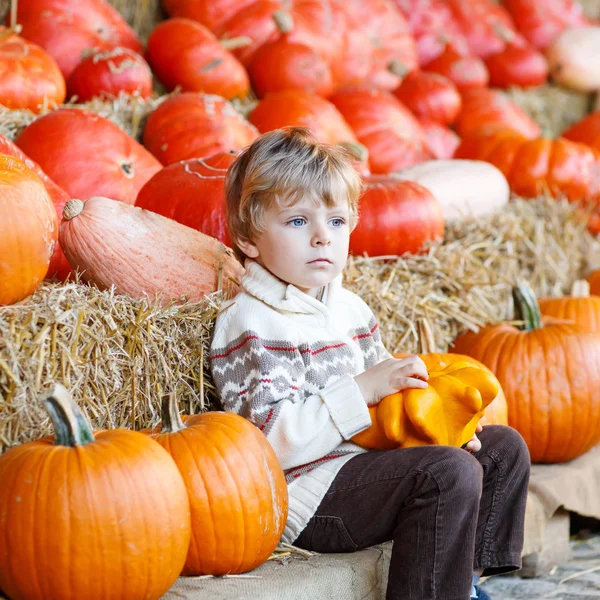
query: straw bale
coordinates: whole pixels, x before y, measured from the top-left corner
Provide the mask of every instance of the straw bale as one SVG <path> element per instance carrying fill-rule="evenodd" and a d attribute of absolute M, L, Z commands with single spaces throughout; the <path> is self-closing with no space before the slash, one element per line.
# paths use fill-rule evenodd
<path fill-rule="evenodd" d="M 146 300 L 136 300 L 74 282 L 63 284 L 45 283 L 29 298 L 14 306 L 0 307 L 0 448 L 49 434 L 49 423 L 37 401 L 40 392 L 56 380 L 69 387 L 95 427 L 148 427 L 158 420 L 161 396 L 174 390 L 185 413 L 218 407 L 206 359 L 214 318 L 223 299 L 218 293 L 197 304 L 161 307 Z M 418 351 L 415 324 L 417 317 L 426 317 L 432 326 L 438 349 L 445 350 L 460 330 L 511 317 L 510 287 L 520 278 L 528 278 L 538 295 L 560 295 L 568 291 L 573 281 L 589 268 L 592 259 L 598 263 L 598 243 L 586 231 L 574 207 L 567 202 L 541 198 L 533 201 L 515 200 L 500 214 L 456 224 L 447 229 L 445 242 L 431 245 L 426 254 L 397 257 L 351 257 L 345 271 L 345 285 L 369 303 L 379 320 L 385 344 L 392 351 Z"/>
<path fill-rule="evenodd" d="M 205 377 L 207 351 L 215 316 L 223 296 L 217 292 L 200 302 L 160 307 L 156 301 L 133 299 L 76 282 L 63 284 L 44 282 L 32 297 L 16 305 L 0 308 L 0 448 L 49 434 L 49 422 L 38 403 L 38 396 L 55 380 L 69 388 L 96 428 L 130 427 L 138 429 L 158 421 L 161 396 L 174 390 L 184 411 L 194 413 L 217 406 L 213 385 Z"/>

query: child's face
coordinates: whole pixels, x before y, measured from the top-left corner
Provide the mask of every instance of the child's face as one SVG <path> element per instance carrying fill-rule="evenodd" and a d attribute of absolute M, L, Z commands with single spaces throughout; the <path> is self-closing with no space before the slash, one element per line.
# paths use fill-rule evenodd
<path fill-rule="evenodd" d="M 251 243 L 239 243 L 240 248 L 248 256 L 254 259 L 280 279 L 297 287 L 306 293 L 316 296 L 319 288 L 328 284 L 343 271 L 348 255 L 350 231 L 350 216 L 348 202 L 329 208 L 323 203 L 317 203 L 309 197 L 305 197 L 293 205 L 285 206 L 272 205 L 265 215 L 266 231 Z"/>

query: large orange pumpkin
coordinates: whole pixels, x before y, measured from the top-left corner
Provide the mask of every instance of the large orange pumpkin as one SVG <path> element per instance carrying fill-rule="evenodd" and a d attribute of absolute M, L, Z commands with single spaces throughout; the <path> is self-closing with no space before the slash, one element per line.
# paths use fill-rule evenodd
<path fill-rule="evenodd" d="M 159 295 L 162 302 L 189 300 L 198 301 L 221 288 L 234 292 L 244 269 L 234 257 L 232 250 L 213 238 L 153 212 L 103 197 L 92 197 L 83 202 L 75 198 L 66 203 L 59 235 L 60 243 L 71 264 L 82 272 L 82 278 L 102 289 L 107 289 L 114 285 L 117 292 L 139 298 Z"/>
<path fill-rule="evenodd" d="M 596 295 L 590 295 L 590 283 L 586 280 L 576 280 L 573 285 L 570 294 L 567 296 L 551 298 L 540 298 L 539 303 L 541 314 L 573 322 L 587 330 L 596 333 L 600 333 L 600 296 Z"/>
<path fill-rule="evenodd" d="M 184 423 L 179 416 L 175 395 L 171 394 L 163 400 L 161 425 L 149 434 L 171 454 L 183 477 L 190 498 L 192 529 L 191 543 L 183 571 L 183 575 L 221 575 L 242 573 L 254 569 L 264 563 L 277 545 L 283 532 L 287 518 L 288 494 L 285 476 L 273 449 L 259 429 L 238 414 L 227 412 L 208 412 L 188 417 Z"/>
<path fill-rule="evenodd" d="M 9 29 L 0 28 L 0 104 L 12 109 L 27 109 L 37 113 L 45 106 L 56 106 L 64 102 L 66 95 L 66 88 L 64 79 L 54 59 L 39 46 L 17 35 L 11 33 Z"/>
<path fill-rule="evenodd" d="M 225 177 L 228 169 L 235 159 L 235 155 L 231 153 L 220 153 L 206 159 L 192 159 L 171 164 L 154 175 L 141 189 L 136 200 L 136 206 L 152 211 L 216 238 L 226 245 L 230 246 L 225 207 Z"/>
<path fill-rule="evenodd" d="M 424 134 L 416 117 L 390 92 L 363 87 L 344 89 L 333 95 L 330 100 L 353 130 L 359 142 L 368 149 L 371 172 L 378 174 L 385 174 L 408 167 L 417 163 L 434 158 L 426 142 Z"/>
<path fill-rule="evenodd" d="M 103 195 L 133 205 L 139 190 L 153 174 L 160 170 L 161 165 L 148 151 L 111 121 L 87 110 L 71 108 L 61 108 L 37 119 L 24 129 L 16 140 L 16 144 L 30 157 L 37 162 L 47 174 L 73 198 L 85 198 L 95 195 Z"/>
<path fill-rule="evenodd" d="M 427 242 L 442 238 L 444 233 L 444 219 L 441 206 L 434 196 L 424 187 L 412 181 L 401 181 L 385 176 L 370 176 L 365 179 L 365 190 L 360 200 L 360 219 L 350 238 L 350 251 L 354 254 L 366 254 L 370 256 L 397 255 L 420 252 Z"/>
<path fill-rule="evenodd" d="M 0 154 L 4 154 L 15 157 L 21 161 L 41 179 L 55 207 L 59 225 L 62 220 L 62 212 L 65 204 L 70 198 L 68 194 L 48 177 L 36 162 L 31 159 L 17 146 L 10 140 L 0 134 Z M 72 273 L 72 269 L 60 247 L 56 242 L 46 278 L 51 279 L 55 278 L 62 280 L 66 279 L 69 274 Z"/>
<path fill-rule="evenodd" d="M 55 600 L 120 598 L 158 600 L 176 580 L 184 563 L 190 540 L 190 512 L 188 496 L 182 477 L 169 454 L 154 441 L 140 433 L 122 429 L 92 432 L 90 425 L 64 388 L 57 384 L 44 402 L 54 426 L 54 435 L 10 449 L 0 457 L 0 566 L 0 587 L 12 600 Z"/>
<path fill-rule="evenodd" d="M 167 99 L 149 115 L 144 130 L 143 140 L 146 148 L 165 165 L 187 159 L 207 157 L 220 152 L 227 152 L 247 146 L 258 137 L 258 131 L 239 114 L 227 100 L 217 95 L 190 92 L 186 92 Z"/>
<path fill-rule="evenodd" d="M 523 322 L 522 329 L 506 324 L 485 327 L 477 333 L 469 332 L 457 337 L 452 350 L 474 357 L 492 370 L 500 382 L 507 399 L 509 424 L 521 433 L 529 448 L 533 463 L 556 463 L 569 461 L 586 452 L 600 441 L 600 335 L 583 330 L 580 326 L 562 321 L 542 322 L 536 300 L 528 286 L 521 284 L 514 289 L 516 318 Z"/>
<path fill-rule="evenodd" d="M 169 91 L 178 86 L 184 91 L 195 91 L 218 95 L 228 99 L 246 96 L 250 89 L 248 74 L 241 64 L 218 40 L 212 32 L 199 23 L 190 19 L 180 18 L 172 18 L 158 24 L 148 37 L 147 56 L 154 73 Z"/>
<path fill-rule="evenodd" d="M 0 236 L 0 305 L 12 304 L 31 294 L 43 280 L 47 273 L 57 240 L 58 224 L 56 212 L 49 195 L 41 179 L 21 161 L 11 156 L 0 154 L 0 213 L 1 217 Z"/>
<path fill-rule="evenodd" d="M 17 21 L 22 27 L 22 36 L 44 48 L 53 57 L 67 80 L 71 74 L 86 52 L 93 50 L 99 51 L 119 47 L 129 48 L 140 54 L 143 50 L 142 45 L 136 34 L 117 10 L 110 4 L 102 0 L 18 0 Z"/>

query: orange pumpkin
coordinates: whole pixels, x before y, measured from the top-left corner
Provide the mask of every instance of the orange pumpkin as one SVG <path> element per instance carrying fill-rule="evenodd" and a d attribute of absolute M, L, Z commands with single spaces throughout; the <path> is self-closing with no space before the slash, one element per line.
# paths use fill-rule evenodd
<path fill-rule="evenodd" d="M 600 333 L 600 296 L 594 295 L 590 296 L 590 283 L 585 280 L 576 280 L 573 285 L 569 296 L 550 298 L 540 298 L 539 303 L 541 314 L 560 319 L 573 322 L 585 329 L 594 333 Z"/>
<path fill-rule="evenodd" d="M 161 165 L 145 148 L 108 119 L 90 111 L 73 108 L 60 108 L 37 119 L 25 128 L 16 139 L 16 144 L 30 157 L 37 162 L 50 178 L 65 190 L 73 198 L 85 198 L 100 194 L 126 203 L 133 204 L 139 190 L 153 174 L 160 170 Z"/>
<path fill-rule="evenodd" d="M 450 128 L 438 122 L 434 121 L 420 119 L 419 123 L 422 130 L 427 147 L 435 159 L 449 159 L 453 157 L 461 141 L 460 137 Z M 425 164 L 425 162 L 421 162 L 417 164 Z"/>
<path fill-rule="evenodd" d="M 227 152 L 247 146 L 258 137 L 258 131 L 240 115 L 226 99 L 215 95 L 191 92 L 187 92 L 169 98 L 162 103 L 148 116 L 143 135 L 144 146 L 165 166 L 182 160 L 207 157 L 220 152 Z"/>
<path fill-rule="evenodd" d="M 586 279 L 590 285 L 590 292 L 591 294 L 600 296 L 600 270 L 596 270 L 587 275 Z"/>
<path fill-rule="evenodd" d="M 506 324 L 485 327 L 477 333 L 469 332 L 457 337 L 452 350 L 476 358 L 492 370 L 500 382 L 507 399 L 509 424 L 521 433 L 529 448 L 532 462 L 543 463 L 567 462 L 588 451 L 600 441 L 600 334 L 591 333 L 574 324 L 554 321 L 542 322 L 536 300 L 528 286 L 521 284 L 514 289 L 516 318 L 523 322 L 522 329 Z"/>
<path fill-rule="evenodd" d="M 145 98 L 152 94 L 152 72 L 143 57 L 132 50 L 127 48 L 116 47 L 106 51 L 95 52 L 80 62 L 73 71 L 67 83 L 70 96 L 77 96 L 77 102 L 85 102 L 94 97 L 117 97 L 120 92 Z"/>
<path fill-rule="evenodd" d="M 228 99 L 247 96 L 250 88 L 248 76 L 243 66 L 218 40 L 213 33 L 201 24 L 189 19 L 181 18 L 172 18 L 158 24 L 148 37 L 147 52 L 148 59 L 156 76 L 167 89 L 171 90 L 178 86 L 184 91 L 195 91 L 218 95 Z"/>
<path fill-rule="evenodd" d="M 181 475 L 169 454 L 154 441 L 140 433 L 123 429 L 92 432 L 90 425 L 64 388 L 57 384 L 43 403 L 54 425 L 55 435 L 14 447 L 0 456 L 0 558 L 0 587 L 13 600 L 69 600 L 75 598 L 140 598 L 159 599 L 178 577 L 184 563 L 190 540 L 190 512 L 188 495 Z"/>
<path fill-rule="evenodd" d="M 41 179 L 21 161 L 11 156 L 0 154 L 0 212 L 1 216 L 0 242 L 0 305 L 12 304 L 33 293 L 47 273 L 57 240 L 58 224 L 56 212 L 48 193 Z"/>
<path fill-rule="evenodd" d="M 235 258 L 231 250 L 213 238 L 158 214 L 106 198 L 92 197 L 83 202 L 75 199 L 66 203 L 59 235 L 60 243 L 71 264 L 82 272 L 82 278 L 102 289 L 107 289 L 114 285 L 117 292 L 137 298 L 159 296 L 163 303 L 182 300 L 199 301 L 209 294 L 222 288 L 231 292 L 236 291 L 243 269 Z"/>
<path fill-rule="evenodd" d="M 424 134 L 416 117 L 389 91 L 370 89 L 364 87 L 340 90 L 329 99 L 353 130 L 360 143 L 368 149 L 371 171 L 376 174 L 388 174 L 434 157 L 426 142 Z"/>
<path fill-rule="evenodd" d="M 54 59 L 39 46 L 15 34 L 9 29 L 0 28 L 0 104 L 12 109 L 27 109 L 37 113 L 47 105 L 54 106 L 62 104 L 66 96 L 66 88 L 64 79 Z"/>
<path fill-rule="evenodd" d="M 480 58 L 468 55 L 455 49 L 452 44 L 447 44 L 443 52 L 434 59 L 425 64 L 424 70 L 440 74 L 452 81 L 461 93 L 474 89 L 485 88 L 489 83 L 489 74 L 484 63 Z"/>
<path fill-rule="evenodd" d="M 206 159 L 192 159 L 171 164 L 154 175 L 141 189 L 136 200 L 136 206 L 162 215 L 219 240 L 226 246 L 230 246 L 225 207 L 225 177 L 228 169 L 235 159 L 235 155 L 231 153 L 220 153 Z"/>
<path fill-rule="evenodd" d="M 507 44 L 503 50 L 490 56 L 486 60 L 486 66 L 489 73 L 491 86 L 502 88 L 507 88 L 514 86 L 525 88 L 539 86 L 547 80 L 549 68 L 548 63 L 543 54 L 525 43 L 515 41 Z"/>
<path fill-rule="evenodd" d="M 562 134 L 563 137 L 572 141 L 583 143 L 600 150 L 600 111 L 596 111 L 587 115 L 579 121 L 575 123 Z"/>
<path fill-rule="evenodd" d="M 190 498 L 192 529 L 192 536 L 188 554 L 183 571 L 183 575 L 221 575 L 242 573 L 253 569 L 265 562 L 277 545 L 283 532 L 287 518 L 288 494 L 285 476 L 273 449 L 260 430 L 243 417 L 231 412 L 208 412 L 188 417 L 184 423 L 179 416 L 175 395 L 171 394 L 163 400 L 161 426 L 151 431 L 150 435 L 171 454 L 183 477 Z"/>

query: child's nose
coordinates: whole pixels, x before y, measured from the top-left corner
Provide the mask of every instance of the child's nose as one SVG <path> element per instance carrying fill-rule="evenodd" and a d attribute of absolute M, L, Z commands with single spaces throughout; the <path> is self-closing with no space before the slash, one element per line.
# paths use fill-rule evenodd
<path fill-rule="evenodd" d="M 313 233 L 312 240 L 312 246 L 325 246 L 329 245 L 331 241 L 329 233 L 326 227 L 317 227 Z"/>

